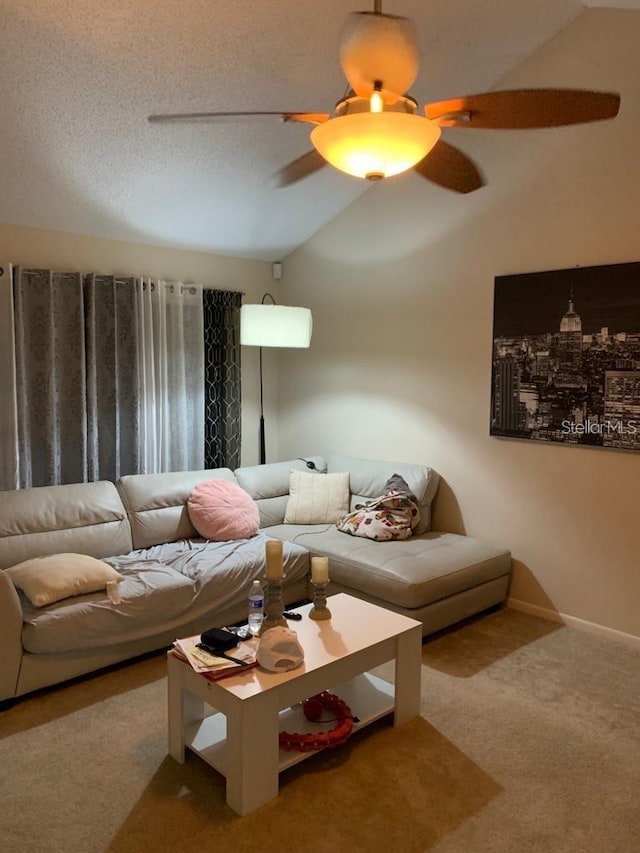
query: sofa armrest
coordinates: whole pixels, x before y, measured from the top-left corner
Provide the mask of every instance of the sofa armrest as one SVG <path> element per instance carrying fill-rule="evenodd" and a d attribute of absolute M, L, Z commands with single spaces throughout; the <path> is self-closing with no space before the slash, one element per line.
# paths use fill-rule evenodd
<path fill-rule="evenodd" d="M 4 570 L 0 570 L 0 701 L 15 696 L 22 657 L 22 632 L 23 616 L 21 604 L 14 584 Z"/>

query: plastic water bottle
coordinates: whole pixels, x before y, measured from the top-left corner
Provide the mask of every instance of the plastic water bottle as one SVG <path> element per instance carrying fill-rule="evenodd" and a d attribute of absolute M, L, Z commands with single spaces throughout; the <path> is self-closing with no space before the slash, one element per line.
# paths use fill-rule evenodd
<path fill-rule="evenodd" d="M 258 580 L 254 580 L 250 589 L 248 599 L 248 626 L 249 630 L 253 636 L 257 635 L 262 625 L 264 614 L 264 595 L 262 587 Z"/>

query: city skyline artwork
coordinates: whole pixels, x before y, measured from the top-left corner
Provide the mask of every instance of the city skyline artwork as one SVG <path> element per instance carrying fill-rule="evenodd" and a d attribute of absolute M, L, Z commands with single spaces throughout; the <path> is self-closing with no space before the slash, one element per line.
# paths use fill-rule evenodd
<path fill-rule="evenodd" d="M 490 435 L 640 451 L 640 263 L 620 264 L 501 276 L 495 277 Z"/>

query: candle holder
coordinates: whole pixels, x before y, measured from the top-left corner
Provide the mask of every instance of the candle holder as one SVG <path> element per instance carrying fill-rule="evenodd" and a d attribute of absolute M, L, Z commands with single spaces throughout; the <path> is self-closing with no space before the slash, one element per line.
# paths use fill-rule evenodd
<path fill-rule="evenodd" d="M 332 616 L 331 612 L 327 606 L 326 601 L 326 589 L 327 583 L 319 583 L 313 582 L 314 592 L 313 606 L 309 614 L 309 618 L 318 621 L 330 620 Z"/>
<path fill-rule="evenodd" d="M 283 615 L 284 603 L 282 593 L 282 584 L 286 575 L 282 575 L 278 580 L 266 579 L 265 608 L 265 616 L 258 634 L 260 638 L 266 631 L 274 627 L 280 626 L 287 627 L 287 622 Z"/>

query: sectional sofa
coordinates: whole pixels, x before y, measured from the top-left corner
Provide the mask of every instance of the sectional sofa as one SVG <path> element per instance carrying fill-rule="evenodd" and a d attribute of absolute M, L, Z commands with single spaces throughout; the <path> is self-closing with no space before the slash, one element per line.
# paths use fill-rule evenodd
<path fill-rule="evenodd" d="M 473 538 L 431 530 L 431 510 L 439 478 L 429 467 L 334 455 L 326 460 L 319 456 L 243 468 L 126 476 L 115 484 L 107 481 L 0 492 L 0 701 L 7 700 L 170 644 L 176 638 L 242 620 L 246 616 L 247 592 L 252 580 L 264 576 L 265 540 L 270 537 L 283 540 L 285 603 L 307 598 L 310 555 L 328 555 L 332 592 L 344 591 L 421 620 L 425 635 L 505 600 L 511 568 L 510 553 L 503 547 Z M 420 503 L 420 523 L 411 537 L 403 541 L 378 542 L 345 534 L 333 524 L 285 524 L 291 471 L 348 473 L 350 507 L 380 495 L 389 476 L 400 473 Z M 35 557 L 69 553 L 84 554 L 108 562 L 124 577 L 118 585 L 120 603 L 113 603 L 104 591 L 68 597 L 44 607 L 35 607 L 4 570 Z M 203 541 L 193 526 L 186 503 L 195 485 L 216 477 L 237 484 L 258 504 L 260 532 L 246 540 Z"/>

